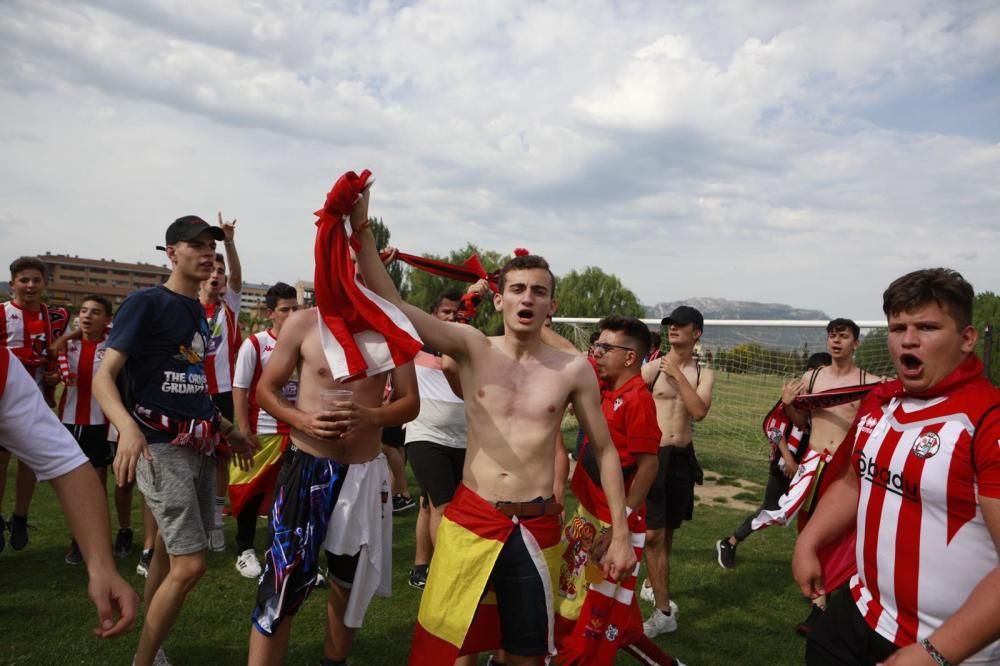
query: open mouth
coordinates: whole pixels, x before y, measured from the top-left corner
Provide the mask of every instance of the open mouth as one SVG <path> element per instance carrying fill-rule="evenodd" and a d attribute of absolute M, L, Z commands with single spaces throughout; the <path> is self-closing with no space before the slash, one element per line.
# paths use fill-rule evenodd
<path fill-rule="evenodd" d="M 904 370 L 908 374 L 917 374 L 921 371 L 923 364 L 921 360 L 915 355 L 909 353 L 905 353 L 900 356 L 900 362 Z"/>
<path fill-rule="evenodd" d="M 517 312 L 518 319 L 525 322 L 529 322 L 533 320 L 534 314 L 532 310 L 528 309 L 522 309 Z"/>

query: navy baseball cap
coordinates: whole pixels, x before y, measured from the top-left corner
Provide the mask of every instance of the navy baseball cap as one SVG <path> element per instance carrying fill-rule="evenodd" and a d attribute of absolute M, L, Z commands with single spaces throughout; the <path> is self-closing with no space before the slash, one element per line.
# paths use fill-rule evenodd
<path fill-rule="evenodd" d="M 225 241 L 225 233 L 222 228 L 210 225 L 198 216 L 188 215 L 175 220 L 167 229 L 165 235 L 165 245 L 169 246 L 179 242 L 192 240 L 205 231 L 209 231 L 216 241 Z M 165 246 L 155 246 L 159 250 L 165 250 Z"/>
<path fill-rule="evenodd" d="M 683 305 L 676 308 L 666 317 L 661 320 L 661 326 L 667 327 L 672 323 L 682 326 L 693 323 L 698 330 L 703 330 L 704 320 L 702 313 L 695 308 Z"/>

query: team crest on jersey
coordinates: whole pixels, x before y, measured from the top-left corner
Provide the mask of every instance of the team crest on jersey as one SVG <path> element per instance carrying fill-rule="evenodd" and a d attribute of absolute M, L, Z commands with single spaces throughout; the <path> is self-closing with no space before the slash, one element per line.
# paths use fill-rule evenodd
<path fill-rule="evenodd" d="M 619 634 L 619 630 L 615 624 L 609 624 L 605 632 L 606 639 L 610 642 L 614 642 Z"/>
<path fill-rule="evenodd" d="M 919 437 L 915 442 L 911 450 L 912 454 L 918 458 L 923 459 L 929 458 L 935 455 L 940 450 L 940 438 L 937 433 L 929 432 Z"/>
<path fill-rule="evenodd" d="M 623 403 L 623 398 L 621 397 L 617 397 L 613 404 L 613 411 L 616 411 L 615 412 L 621 407 Z"/>

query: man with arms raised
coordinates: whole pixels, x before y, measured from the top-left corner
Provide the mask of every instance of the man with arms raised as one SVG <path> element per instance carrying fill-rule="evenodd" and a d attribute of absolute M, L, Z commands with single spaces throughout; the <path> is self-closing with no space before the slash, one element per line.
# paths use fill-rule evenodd
<path fill-rule="evenodd" d="M 714 375 L 710 369 L 701 369 L 693 354 L 695 345 L 702 335 L 704 318 L 696 308 L 681 305 L 660 322 L 668 335 L 670 351 L 658 359 L 645 364 L 642 369 L 643 379 L 652 390 L 661 434 L 658 472 L 647 497 L 647 536 L 645 553 L 650 586 L 643 586 L 641 598 L 654 602 L 655 609 L 644 625 L 645 634 L 650 638 L 677 630 L 677 606 L 671 598 L 669 561 L 674 531 L 693 516 L 694 485 L 701 482 L 701 470 L 695 457 L 692 439 L 692 422 L 703 420 L 711 406 Z"/>
<path fill-rule="evenodd" d="M 541 342 L 545 316 L 555 310 L 553 275 L 542 257 L 518 256 L 502 268 L 494 306 L 504 315 L 504 335 L 490 338 L 471 327 L 443 321 L 403 302 L 379 259 L 371 230 L 356 224 L 359 266 L 372 289 L 401 308 L 413 323 L 426 344 L 457 361 L 468 424 L 468 443 L 462 483 L 445 513 L 438 534 L 438 545 L 423 598 L 410 659 L 411 664 L 448 664 L 460 651 L 468 653 L 496 647 L 495 636 L 474 645 L 468 628 L 474 624 L 477 631 L 497 623 L 473 621 L 482 591 L 490 579 L 497 596 L 494 613 L 498 614 L 502 645 L 510 664 L 536 664 L 553 651 L 552 567 L 558 573 L 560 505 L 552 498 L 555 444 L 565 406 L 571 401 L 598 457 L 601 483 L 607 497 L 613 532 L 603 565 L 616 578 L 628 575 L 636 562 L 626 523 L 623 483 L 619 459 L 600 411 L 598 387 L 593 371 L 582 355 L 560 351 Z M 367 193 L 359 204 L 367 217 Z"/>
<path fill-rule="evenodd" d="M 797 540 L 793 560 L 793 575 L 807 597 L 825 593 L 822 567 L 816 552 L 852 527 L 856 530 L 856 573 L 846 588 L 833 595 L 829 606 L 809 636 L 806 654 L 808 664 L 917 664 L 1000 663 L 1000 445 L 1000 392 L 983 377 L 983 365 L 973 352 L 978 337 L 972 323 L 973 287 L 954 270 L 940 268 L 916 271 L 895 280 L 883 294 L 883 309 L 888 319 L 888 349 L 899 378 L 876 387 L 864 400 L 835 460 L 828 466 L 829 484 L 812 518 Z"/>

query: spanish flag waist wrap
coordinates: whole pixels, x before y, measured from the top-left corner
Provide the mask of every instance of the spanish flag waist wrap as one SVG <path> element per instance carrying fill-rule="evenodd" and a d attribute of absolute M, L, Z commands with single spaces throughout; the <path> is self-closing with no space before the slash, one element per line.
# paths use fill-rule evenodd
<path fill-rule="evenodd" d="M 528 518 L 509 517 L 461 483 L 445 511 L 437 535 L 437 542 L 427 583 L 421 599 L 409 660 L 410 666 L 435 666 L 450 663 L 459 656 L 499 648 L 501 635 L 495 596 L 488 585 L 500 551 L 515 529 L 519 529 L 546 589 L 548 628 L 550 655 L 555 653 L 553 621 L 553 589 L 558 576 L 561 553 L 559 515 Z"/>

